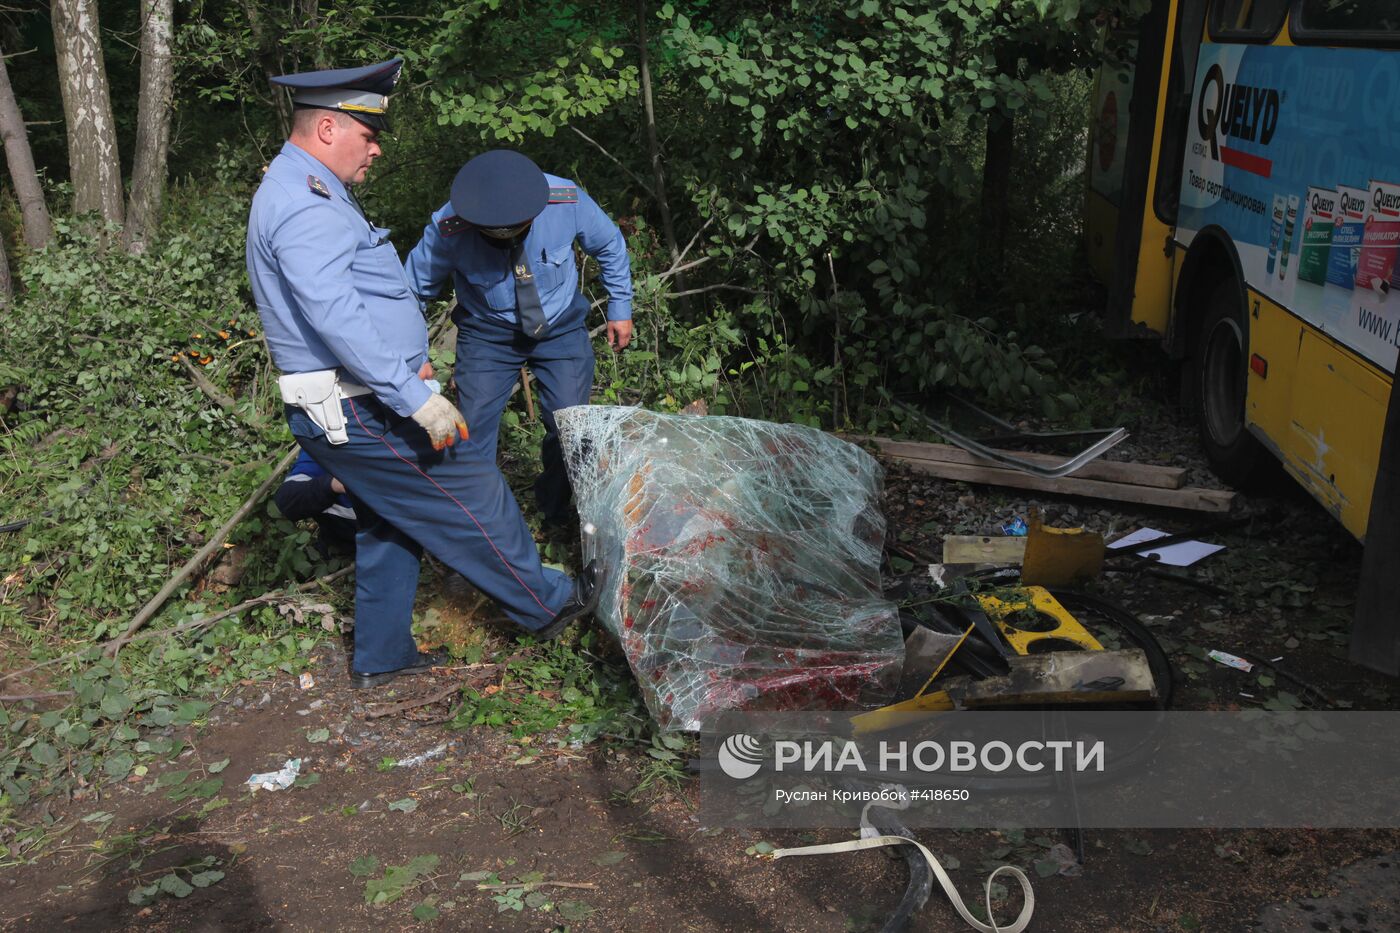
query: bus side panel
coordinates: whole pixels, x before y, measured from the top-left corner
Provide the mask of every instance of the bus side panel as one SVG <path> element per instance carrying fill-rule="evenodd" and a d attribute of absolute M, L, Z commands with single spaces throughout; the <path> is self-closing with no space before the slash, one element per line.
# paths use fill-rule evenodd
<path fill-rule="evenodd" d="M 1334 514 L 1353 535 L 1364 540 L 1379 457 L 1382 432 L 1391 382 L 1322 335 L 1306 328 L 1299 351 L 1298 375 L 1294 385 L 1292 422 L 1285 443 L 1285 466 Z"/>
<path fill-rule="evenodd" d="M 1296 367 L 1304 326 L 1300 321 L 1272 302 L 1251 290 L 1248 295 L 1249 313 L 1248 329 L 1251 354 L 1268 361 L 1267 377 L 1261 377 L 1254 371 L 1249 371 L 1245 411 L 1246 422 L 1257 437 L 1281 459 L 1288 461 L 1287 451 L 1279 439 L 1288 438 L 1291 420 Z"/>
<path fill-rule="evenodd" d="M 1364 536 L 1378 459 L 1380 437 L 1400 339 L 1400 263 L 1393 262 L 1400 233 L 1400 121 L 1393 119 L 1400 101 L 1400 55 L 1377 49 L 1204 44 L 1197 63 L 1180 192 L 1177 241 L 1189 247 L 1199 230 L 1218 227 L 1227 233 L 1249 293 L 1250 349 L 1268 369 L 1267 378 L 1250 373 L 1245 413 L 1250 428 L 1303 484 L 1358 537 Z M 1365 210 L 1364 224 L 1341 208 L 1349 204 Z"/>
<path fill-rule="evenodd" d="M 1251 430 L 1283 463 L 1286 469 L 1355 536 L 1364 540 L 1379 455 L 1381 432 L 1392 380 L 1252 289 L 1250 293 L 1250 353 L 1268 361 L 1267 376 L 1250 370 L 1245 414 Z"/>
<path fill-rule="evenodd" d="M 1174 275 L 1173 259 L 1167 249 L 1172 230 L 1149 212 L 1144 219 L 1137 263 L 1136 291 L 1133 298 L 1131 320 L 1141 335 L 1144 328 L 1154 336 L 1163 337 L 1168 333 Z M 1153 173 L 1156 168 L 1154 155 Z"/>
<path fill-rule="evenodd" d="M 1153 16 L 1160 16 L 1164 38 L 1161 58 L 1149 62 L 1158 72 L 1152 91 L 1152 116 L 1141 121 L 1154 127 L 1144 188 L 1137 193 L 1141 198 L 1141 236 L 1134 242 L 1138 249 L 1134 290 L 1129 319 L 1134 327 L 1126 333 L 1147 334 L 1162 337 L 1168 333 L 1174 278 L 1173 250 L 1169 248 L 1173 232 L 1171 227 L 1158 217 L 1154 206 L 1157 176 L 1161 168 L 1162 147 L 1158 144 L 1165 129 L 1160 125 L 1160 116 L 1167 112 L 1172 62 L 1177 43 L 1194 41 L 1194 37 L 1180 36 L 1176 28 L 1176 3 L 1154 3 Z"/>

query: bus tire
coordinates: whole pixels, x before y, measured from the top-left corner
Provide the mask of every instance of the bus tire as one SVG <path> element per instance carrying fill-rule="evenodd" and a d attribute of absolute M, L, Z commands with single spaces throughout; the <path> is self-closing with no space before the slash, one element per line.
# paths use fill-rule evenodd
<path fill-rule="evenodd" d="M 1238 289 L 1234 280 L 1226 278 L 1220 281 L 1209 293 L 1192 355 L 1195 383 L 1194 399 L 1201 442 L 1213 471 L 1222 481 L 1236 488 L 1257 488 L 1264 483 L 1273 458 L 1247 427 L 1245 419 L 1245 396 L 1248 379 L 1248 325 L 1244 310 L 1238 303 Z"/>

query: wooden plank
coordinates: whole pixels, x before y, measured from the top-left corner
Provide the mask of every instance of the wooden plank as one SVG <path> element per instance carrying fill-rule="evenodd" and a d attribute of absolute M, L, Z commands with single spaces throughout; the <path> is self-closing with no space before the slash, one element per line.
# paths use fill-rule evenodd
<path fill-rule="evenodd" d="M 944 537 L 943 550 L 943 563 L 948 564 L 965 564 L 982 563 L 1020 565 L 1026 548 L 1027 538 L 1022 536 L 987 536 L 952 535 Z"/>
<path fill-rule="evenodd" d="M 1377 473 L 1373 490 L 1362 561 L 1361 579 L 1351 633 L 1349 657 L 1354 662 L 1392 676 L 1400 675 L 1400 574 L 1395 573 L 1400 564 L 1400 471 L 1400 393 L 1392 389 L 1384 425 Z"/>
<path fill-rule="evenodd" d="M 1192 487 L 1180 489 L 1165 489 L 1068 477 L 1049 479 L 1024 473 L 1016 470 L 896 456 L 889 458 L 925 473 L 947 479 L 1060 494 L 1079 496 L 1204 512 L 1229 512 L 1236 497 L 1234 492 Z"/>
<path fill-rule="evenodd" d="M 1077 479 L 1089 479 L 1166 489 L 1182 489 L 1185 485 L 1187 471 L 1183 468 L 1097 459 L 1069 475 Z M 1003 465 L 987 460 L 953 445 L 901 441 L 878 437 L 847 435 L 848 439 L 855 441 L 868 441 L 877 445 L 887 455 L 1009 469 Z M 1004 450 L 999 451 L 1042 466 L 1056 466 L 1067 458 L 1050 455 Z"/>

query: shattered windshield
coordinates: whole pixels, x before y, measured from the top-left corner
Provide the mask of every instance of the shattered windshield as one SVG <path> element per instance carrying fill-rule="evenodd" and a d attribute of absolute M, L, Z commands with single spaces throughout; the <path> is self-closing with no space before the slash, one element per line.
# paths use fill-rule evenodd
<path fill-rule="evenodd" d="M 883 474 L 876 460 L 857 447 L 815 429 L 736 418 L 660 414 L 633 408 L 582 405 L 557 412 L 559 431 L 585 529 L 584 561 L 598 557 L 607 574 L 597 616 L 619 641 L 653 717 L 664 729 L 705 731 L 727 709 L 840 709 L 882 704 L 890 699 L 903 664 L 903 641 L 896 606 L 882 597 L 879 572 L 885 525 L 878 506 Z"/>

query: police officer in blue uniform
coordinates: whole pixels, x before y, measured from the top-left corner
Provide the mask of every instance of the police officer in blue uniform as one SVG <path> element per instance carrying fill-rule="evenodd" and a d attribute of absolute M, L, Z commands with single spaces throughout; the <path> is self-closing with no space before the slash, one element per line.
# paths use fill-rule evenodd
<path fill-rule="evenodd" d="M 436 297 L 450 277 L 459 303 L 454 315 L 458 333 L 455 375 L 460 410 L 472 429 L 468 444 L 493 460 L 496 454 L 499 419 L 523 365 L 529 365 L 538 383 L 546 433 L 541 452 L 543 470 L 535 484 L 536 500 L 547 522 L 560 524 L 567 519 L 570 491 L 553 412 L 590 401 L 595 359 L 586 323 L 589 303 L 580 292 L 574 244 L 597 259 L 609 300 L 606 313 L 609 346 L 619 351 L 631 341 L 633 292 L 625 238 L 601 208 L 569 179 L 545 174 L 530 158 L 513 150 L 492 150 L 470 159 L 453 180 L 449 202 L 436 211 L 405 265 L 413 290 L 424 299 Z"/>
<path fill-rule="evenodd" d="M 386 230 L 368 221 L 352 193 L 380 152 L 377 135 L 387 128 L 388 99 L 403 63 L 397 59 L 372 66 L 281 76 L 273 82 L 292 89 L 295 109 L 292 135 L 268 167 L 252 203 L 247 242 L 247 269 L 272 358 L 283 374 L 279 383 L 291 432 L 322 468 L 345 484 L 358 519 L 355 639 L 351 669 L 352 687 L 373 687 L 404 674 L 424 671 L 445 658 L 419 652 L 409 630 L 423 547 L 501 605 L 507 616 L 529 632 L 546 639 L 597 605 L 593 566 L 574 579 L 543 565 L 514 498 L 494 461 L 466 442 L 470 432 L 455 406 L 438 394 L 427 367 L 427 332 L 421 309 Z"/>

